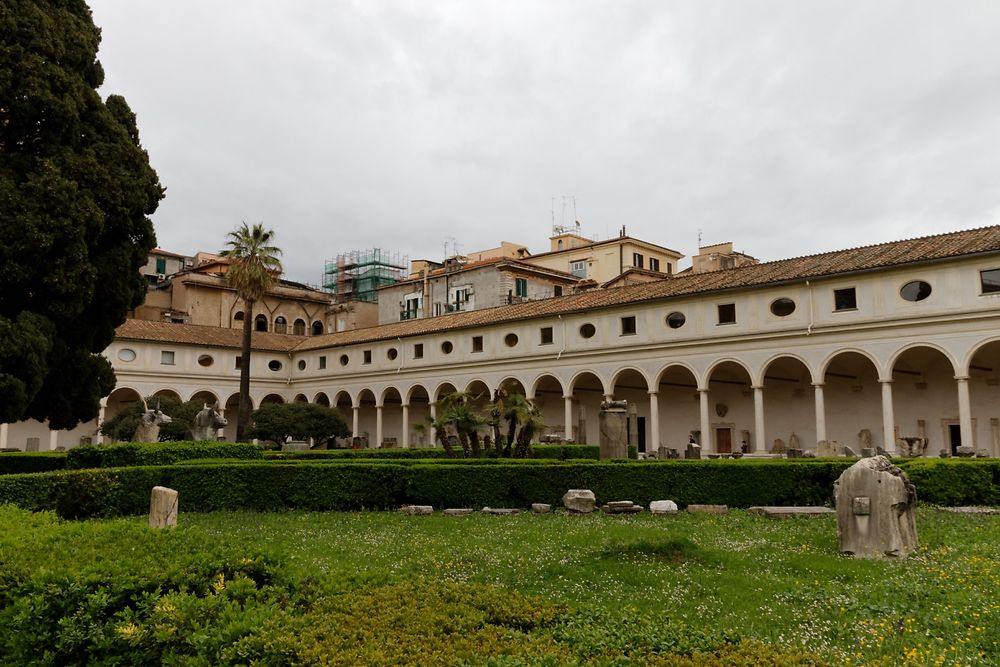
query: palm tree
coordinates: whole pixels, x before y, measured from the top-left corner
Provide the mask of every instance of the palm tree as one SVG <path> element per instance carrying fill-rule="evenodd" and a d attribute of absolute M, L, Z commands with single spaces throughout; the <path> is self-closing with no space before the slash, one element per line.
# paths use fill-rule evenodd
<path fill-rule="evenodd" d="M 261 222 L 249 227 L 244 221 L 239 229 L 228 234 L 226 243 L 228 247 L 219 254 L 232 260 L 226 272 L 227 283 L 234 288 L 245 305 L 240 374 L 240 401 L 236 437 L 237 441 L 244 441 L 244 431 L 249 421 L 250 411 L 249 389 L 250 375 L 251 338 L 253 329 L 253 306 L 268 291 L 282 271 L 280 260 L 281 250 L 273 245 L 274 231 L 265 230 Z"/>

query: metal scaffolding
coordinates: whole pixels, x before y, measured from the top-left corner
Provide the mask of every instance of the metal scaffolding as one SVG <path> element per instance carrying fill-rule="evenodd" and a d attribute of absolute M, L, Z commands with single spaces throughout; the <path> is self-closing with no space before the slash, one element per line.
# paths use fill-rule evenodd
<path fill-rule="evenodd" d="M 324 288 L 329 292 L 335 295 L 337 303 L 352 301 L 378 302 L 377 292 L 379 288 L 393 284 L 406 277 L 408 258 L 396 252 L 384 251 L 378 248 L 363 250 L 356 250 L 341 254 L 325 263 Z"/>

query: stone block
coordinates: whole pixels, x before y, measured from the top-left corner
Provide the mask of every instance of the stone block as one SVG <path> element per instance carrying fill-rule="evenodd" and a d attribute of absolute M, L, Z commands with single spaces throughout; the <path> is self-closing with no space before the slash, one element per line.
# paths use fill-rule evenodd
<path fill-rule="evenodd" d="M 576 513 L 591 513 L 595 510 L 596 504 L 596 499 L 595 495 L 591 490 L 581 489 L 571 489 L 564 494 L 562 501 L 567 510 Z"/>
<path fill-rule="evenodd" d="M 507 516 L 521 513 L 523 510 L 516 508 L 498 508 L 482 507 L 482 513 L 487 515 L 502 516 Z"/>
<path fill-rule="evenodd" d="M 449 508 L 442 511 L 443 516 L 466 516 L 472 514 L 474 510 L 470 508 Z"/>
<path fill-rule="evenodd" d="M 845 471 L 835 483 L 834 492 L 838 522 L 838 535 L 840 551 L 861 558 L 905 557 L 918 547 L 915 519 L 916 490 L 904 473 L 883 455 L 861 459 Z"/>
<path fill-rule="evenodd" d="M 850 447 L 845 445 L 846 446 L 842 446 L 842 456 L 848 457 L 857 458 L 858 456 L 854 449 Z"/>
<path fill-rule="evenodd" d="M 404 505 L 400 511 L 409 515 L 433 515 L 433 506 L 411 505 Z"/>
<path fill-rule="evenodd" d="M 699 444 L 689 443 L 685 451 L 685 459 L 701 459 L 701 448 Z"/>
<path fill-rule="evenodd" d="M 712 504 L 691 504 L 686 508 L 689 513 L 705 513 L 721 515 L 728 514 L 728 505 Z"/>
<path fill-rule="evenodd" d="M 177 526 L 178 512 L 178 491 L 169 488 L 160 486 L 154 486 L 151 492 L 149 523 L 149 528 L 164 528 Z"/>
<path fill-rule="evenodd" d="M 626 401 L 610 401 L 602 403 L 599 415 L 600 447 L 600 460 L 628 458 L 627 405 Z"/>
<path fill-rule="evenodd" d="M 967 445 L 963 445 L 956 448 L 955 451 L 956 456 L 965 458 L 974 457 L 975 455 L 975 451 L 973 447 Z"/>
<path fill-rule="evenodd" d="M 537 514 L 550 513 L 552 508 L 550 504 L 540 503 L 533 503 L 531 506 L 531 512 Z"/>
<path fill-rule="evenodd" d="M 304 441 L 296 441 L 292 440 L 294 441 L 289 441 L 282 444 L 282 451 L 300 451 L 309 449 L 309 443 Z"/>
<path fill-rule="evenodd" d="M 657 501 L 652 501 L 649 506 L 650 513 L 658 515 L 661 514 L 676 514 L 678 511 L 678 507 L 675 501 L 669 500 L 659 500 Z"/>
<path fill-rule="evenodd" d="M 835 514 L 834 510 L 826 507 L 818 506 L 757 506 L 748 508 L 748 513 L 772 519 L 782 519 L 802 517 L 807 518 L 812 518 L 828 516 Z"/>
<path fill-rule="evenodd" d="M 976 451 L 976 457 L 979 458 L 989 458 L 990 454 L 989 450 L 985 449 L 980 449 Z"/>
<path fill-rule="evenodd" d="M 640 505 L 631 504 L 627 506 L 610 506 L 606 505 L 602 507 L 602 511 L 607 514 L 613 515 L 620 514 L 634 514 L 641 513 L 643 509 Z"/>

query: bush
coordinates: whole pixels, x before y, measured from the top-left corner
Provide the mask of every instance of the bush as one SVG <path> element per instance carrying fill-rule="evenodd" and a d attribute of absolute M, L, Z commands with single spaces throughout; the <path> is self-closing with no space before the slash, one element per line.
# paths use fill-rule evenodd
<path fill-rule="evenodd" d="M 903 462 L 895 461 L 906 473 L 911 482 L 916 485 L 918 501 L 945 506 L 980 505 L 1000 505 L 1000 461 L 993 459 L 982 460 L 960 459 L 912 459 Z"/>
<path fill-rule="evenodd" d="M 376 449 L 359 449 L 298 450 L 292 451 L 264 451 L 264 459 L 269 460 L 347 460 L 353 459 L 366 460 L 423 459 L 443 459 L 448 458 L 447 452 L 441 448 Z"/>
<path fill-rule="evenodd" d="M 0 454 L 0 475 L 45 472 L 64 469 L 66 465 L 66 452 L 6 452 Z"/>
<path fill-rule="evenodd" d="M 186 459 L 207 458 L 221 458 L 259 460 L 263 458 L 263 451 L 260 446 L 247 443 L 199 442 L 185 442 L 155 443 L 126 443 L 78 447 L 67 451 L 66 468 L 74 469 L 120 467 L 127 466 L 165 465 Z"/>
<path fill-rule="evenodd" d="M 254 411 L 251 417 L 253 424 L 247 432 L 247 437 L 281 444 L 290 439 L 305 441 L 312 439 L 320 445 L 335 437 L 344 437 L 350 433 L 345 421 L 336 409 L 316 404 L 300 403 L 268 404 Z"/>

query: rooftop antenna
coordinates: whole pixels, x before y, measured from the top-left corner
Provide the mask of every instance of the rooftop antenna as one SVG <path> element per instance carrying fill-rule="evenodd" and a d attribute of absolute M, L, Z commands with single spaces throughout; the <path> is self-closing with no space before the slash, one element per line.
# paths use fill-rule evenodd
<path fill-rule="evenodd" d="M 702 240 L 702 231 L 699 227 L 698 231 L 698 235 L 697 238 L 698 242 L 698 246 L 699 250 L 701 248 Z"/>

